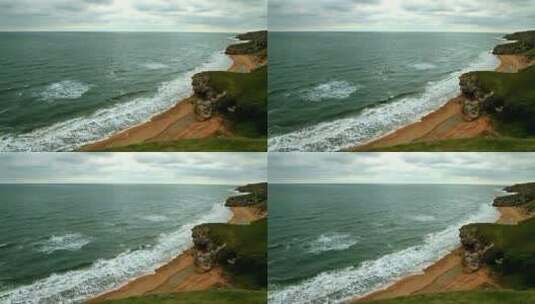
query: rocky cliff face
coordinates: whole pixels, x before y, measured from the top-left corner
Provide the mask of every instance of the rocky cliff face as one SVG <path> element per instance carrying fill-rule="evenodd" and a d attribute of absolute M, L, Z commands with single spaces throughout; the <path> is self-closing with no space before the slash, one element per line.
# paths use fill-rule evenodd
<path fill-rule="evenodd" d="M 463 110 L 465 117 L 469 120 L 474 120 L 478 118 L 488 109 L 492 107 L 492 97 L 494 96 L 494 92 L 489 92 L 483 89 L 481 85 L 477 73 L 465 73 L 460 78 L 460 86 L 462 94 L 465 98 L 463 106 Z"/>
<path fill-rule="evenodd" d="M 209 235 L 210 231 L 210 227 L 206 225 L 195 226 L 192 231 L 192 235 L 194 246 L 194 252 L 195 264 L 197 267 L 197 269 L 203 272 L 207 272 L 213 269 L 217 264 L 219 256 L 218 256 L 225 247 L 225 244 L 217 244 Z"/>
<path fill-rule="evenodd" d="M 485 261 L 489 259 L 489 254 L 490 250 L 494 247 L 494 244 L 488 242 L 483 239 L 478 233 L 478 229 L 476 225 L 468 225 L 461 228 L 460 235 L 461 243 L 464 249 L 463 262 L 465 269 L 473 272 L 478 270 L 484 265 Z"/>
<path fill-rule="evenodd" d="M 241 34 L 237 36 L 238 40 L 247 41 L 247 42 L 236 44 L 229 46 L 226 50 L 226 54 L 231 55 L 244 55 L 257 54 L 266 50 L 268 42 L 268 35 L 267 31 L 258 31 L 256 32 L 252 32 Z"/>
<path fill-rule="evenodd" d="M 192 81 L 192 85 L 195 96 L 193 100 L 194 105 L 197 118 L 199 121 L 203 121 L 207 120 L 211 118 L 216 114 L 219 101 L 223 99 L 226 95 L 226 92 L 219 92 L 214 88 L 209 85 L 210 79 L 208 73 L 200 73 L 193 76 Z"/>
<path fill-rule="evenodd" d="M 492 52 L 496 55 L 510 55 L 521 54 L 525 53 L 529 51 L 535 47 L 535 31 L 528 31 L 524 32 L 519 32 L 511 34 L 505 35 L 504 38 L 513 42 L 504 44 L 496 46 Z"/>

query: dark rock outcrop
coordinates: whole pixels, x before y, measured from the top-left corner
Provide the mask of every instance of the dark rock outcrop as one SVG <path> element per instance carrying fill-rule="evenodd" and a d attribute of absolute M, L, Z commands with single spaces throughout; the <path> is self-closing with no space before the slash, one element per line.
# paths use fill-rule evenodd
<path fill-rule="evenodd" d="M 266 50 L 268 43 L 268 31 L 258 31 L 256 32 L 250 32 L 243 34 L 238 35 L 237 38 L 243 41 L 248 41 L 242 43 L 230 45 L 226 50 L 226 54 L 231 55 L 246 55 L 257 54 Z"/>
<path fill-rule="evenodd" d="M 477 226 L 473 225 L 468 225 L 460 228 L 460 235 L 461 243 L 464 249 L 463 262 L 465 269 L 473 272 L 479 270 L 481 267 L 489 257 L 489 252 L 494 246 L 494 244 L 488 242 L 479 236 Z"/>
<path fill-rule="evenodd" d="M 226 95 L 226 92 L 219 92 L 214 88 L 209 85 L 210 81 L 209 75 L 206 73 L 199 73 L 194 75 L 192 79 L 192 85 L 194 93 L 194 97 L 193 101 L 195 108 L 195 112 L 198 120 L 203 121 L 207 120 L 211 118 L 216 114 L 219 101 L 223 99 Z"/>
<path fill-rule="evenodd" d="M 494 96 L 494 92 L 489 92 L 482 88 L 479 79 L 478 75 L 475 73 L 465 73 L 460 78 L 460 85 L 461 91 L 465 99 L 463 105 L 463 112 L 468 120 L 474 120 L 480 117 L 487 109 L 492 108 L 492 97 Z"/>
<path fill-rule="evenodd" d="M 267 200 L 267 183 L 259 183 L 257 184 L 251 184 L 243 186 L 237 188 L 237 191 L 248 194 L 236 196 L 231 197 L 227 199 L 226 204 L 227 207 L 244 207 L 257 205 L 261 204 L 265 204 Z"/>
<path fill-rule="evenodd" d="M 526 204 L 528 204 L 535 201 L 535 183 L 529 183 L 525 184 L 519 184 L 511 186 L 504 188 L 504 192 L 505 191 L 513 194 L 510 195 L 502 196 L 496 198 L 493 205 L 497 207 L 521 207 Z"/>
<path fill-rule="evenodd" d="M 206 225 L 201 225 L 193 228 L 192 232 L 192 236 L 194 245 L 194 252 L 195 264 L 197 267 L 197 269 L 203 272 L 208 272 L 216 266 L 219 253 L 225 248 L 226 244 L 218 244 L 209 236 L 210 232 L 210 227 Z"/>

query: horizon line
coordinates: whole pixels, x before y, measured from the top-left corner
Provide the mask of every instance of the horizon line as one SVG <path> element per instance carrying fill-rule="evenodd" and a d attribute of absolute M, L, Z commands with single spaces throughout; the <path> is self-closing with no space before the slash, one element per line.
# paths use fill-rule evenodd
<path fill-rule="evenodd" d="M 326 33 L 355 33 L 359 32 L 376 33 L 472 33 L 493 34 L 499 34 L 510 33 L 510 31 L 451 31 L 445 30 L 441 31 L 437 30 L 269 30 L 269 32 L 304 33 L 319 33 L 317 32 Z M 529 31 L 527 30 L 519 30 L 514 32 L 523 31 Z"/>

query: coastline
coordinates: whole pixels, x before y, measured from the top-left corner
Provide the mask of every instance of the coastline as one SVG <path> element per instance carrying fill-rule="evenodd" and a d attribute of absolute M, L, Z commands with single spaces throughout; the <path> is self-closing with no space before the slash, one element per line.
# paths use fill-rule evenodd
<path fill-rule="evenodd" d="M 123 130 L 118 131 L 108 137 L 93 143 L 85 145 L 80 148 L 80 152 L 93 152 L 135 144 L 170 141 L 192 139 L 204 139 L 220 135 L 228 137 L 234 136 L 228 129 L 221 117 L 216 116 L 204 121 L 197 121 L 193 102 L 196 98 L 193 94 L 188 97 L 177 101 L 173 107 L 163 112 L 154 115 L 147 121 Z M 249 73 L 265 63 L 257 59 L 255 55 L 228 55 L 232 61 L 232 65 L 227 69 L 228 72 L 245 73 Z"/>
<path fill-rule="evenodd" d="M 400 279 L 385 288 L 374 291 L 362 297 L 353 298 L 350 303 L 360 303 L 375 300 L 387 299 L 418 294 L 424 294 L 455 291 L 463 291 L 489 287 L 500 288 L 492 276 L 490 270 L 486 267 L 471 273 L 465 272 L 463 268 L 462 247 L 460 246 L 442 258 L 425 269 L 422 273 L 410 275 Z M 516 207 L 497 207 L 500 216 L 496 223 L 508 225 L 514 225 L 530 217 Z"/>
<path fill-rule="evenodd" d="M 491 135 L 496 135 L 491 121 L 489 117 L 484 116 L 472 121 L 465 119 L 462 103 L 465 98 L 461 95 L 458 96 L 446 102 L 443 106 L 421 118 L 419 121 L 402 127 L 392 131 L 384 135 L 349 149 L 349 151 L 356 152 L 375 150 L 394 146 L 419 142 L 430 142 L 444 140 L 473 138 L 478 136 Z M 500 62 L 499 66 L 495 70 L 496 72 L 509 73 L 515 73 L 522 69 L 526 68 L 532 64 L 523 55 L 497 55 Z"/>
<path fill-rule="evenodd" d="M 212 288 L 220 288 L 229 286 L 229 281 L 225 276 L 222 267 L 218 266 L 207 272 L 198 272 L 194 263 L 194 257 L 193 246 L 169 262 L 155 270 L 154 273 L 144 275 L 134 279 L 115 289 L 107 291 L 87 301 L 86 303 L 100 303 L 104 301 L 156 294 L 175 293 L 204 290 Z M 262 218 L 254 209 L 254 207 L 230 207 L 232 216 L 228 223 L 232 224 L 245 225 Z"/>

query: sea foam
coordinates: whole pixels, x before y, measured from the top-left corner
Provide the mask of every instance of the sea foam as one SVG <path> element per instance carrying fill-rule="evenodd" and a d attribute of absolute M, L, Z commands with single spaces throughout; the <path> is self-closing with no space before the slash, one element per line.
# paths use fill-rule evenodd
<path fill-rule="evenodd" d="M 223 70 L 229 67 L 231 62 L 229 58 L 221 51 L 213 54 L 207 62 L 169 82 L 165 82 L 160 85 L 156 94 L 150 97 L 139 97 L 127 102 L 121 103 L 108 108 L 101 109 L 87 116 L 74 118 L 24 134 L 7 134 L 0 137 L 0 151 L 70 151 L 75 150 L 86 144 L 100 140 L 109 136 L 116 132 L 146 121 L 156 114 L 164 111 L 175 105 L 177 100 L 184 98 L 192 93 L 191 84 L 191 77 L 195 74 L 207 70 Z"/>
<path fill-rule="evenodd" d="M 53 235 L 48 239 L 42 242 L 38 243 L 38 250 L 46 254 L 51 254 L 57 251 L 78 251 L 91 242 L 91 238 L 85 236 L 79 233 L 64 234 L 66 235 L 57 236 Z"/>
<path fill-rule="evenodd" d="M 49 85 L 44 91 L 39 94 L 41 100 L 47 101 L 51 101 L 65 99 L 77 99 L 83 96 L 87 92 L 91 89 L 91 85 L 84 83 L 80 81 L 69 80 L 65 80 L 60 82 Z"/>
<path fill-rule="evenodd" d="M 348 249 L 355 245 L 359 242 L 359 237 L 354 237 L 350 234 L 346 233 L 326 233 L 321 235 L 315 240 L 306 245 L 307 251 L 314 254 L 319 254 L 324 252 L 333 251 L 339 251 Z"/>
<path fill-rule="evenodd" d="M 423 271 L 427 267 L 449 253 L 459 245 L 458 231 L 464 225 L 475 222 L 495 222 L 499 216 L 498 211 L 489 204 L 482 204 L 473 215 L 441 231 L 426 235 L 421 244 L 382 256 L 378 259 L 366 261 L 357 266 L 321 273 L 316 276 L 294 285 L 282 287 L 278 286 L 270 286 L 269 302 L 273 304 L 292 303 L 298 304 L 303 303 L 341 303 L 358 296 L 362 296 L 375 290 L 386 287 L 402 277 Z"/>
<path fill-rule="evenodd" d="M 498 59 L 489 52 L 483 52 L 476 61 L 463 71 L 458 71 L 450 74 L 445 78 L 436 82 L 429 82 L 423 92 L 417 96 L 406 96 L 388 103 L 365 109 L 356 116 L 322 123 L 284 134 L 271 136 L 269 140 L 269 151 L 337 151 L 364 143 L 410 123 L 414 123 L 427 114 L 435 110 L 460 93 L 458 82 L 460 75 L 466 72 L 476 70 L 494 70 L 498 64 Z"/>
<path fill-rule="evenodd" d="M 208 212 L 203 216 L 192 222 L 182 226 L 174 232 L 161 234 L 154 246 L 132 251 L 128 250 L 111 259 L 104 259 L 96 261 L 90 268 L 49 275 L 51 276 L 37 281 L 31 284 L 0 292 L 0 304 L 25 304 L 80 303 L 103 292 L 113 289 L 118 288 L 126 282 L 142 275 L 154 272 L 158 268 L 192 246 L 191 230 L 194 226 L 204 223 L 228 222 L 231 217 L 231 213 L 222 203 L 218 203 Z"/>
<path fill-rule="evenodd" d="M 310 89 L 306 89 L 299 93 L 304 100 L 316 102 L 328 99 L 344 99 L 348 98 L 360 88 L 360 86 L 354 85 L 346 81 L 338 81 L 334 80 L 336 81 L 332 81 L 320 84 Z"/>

